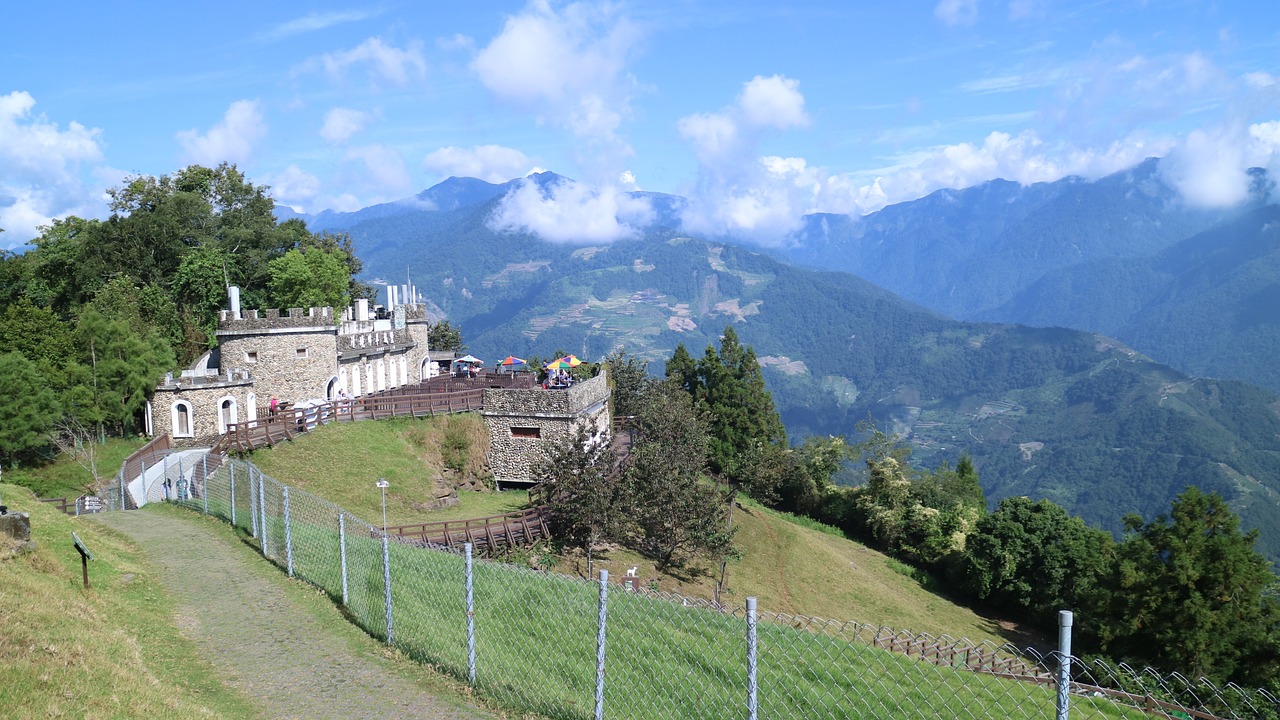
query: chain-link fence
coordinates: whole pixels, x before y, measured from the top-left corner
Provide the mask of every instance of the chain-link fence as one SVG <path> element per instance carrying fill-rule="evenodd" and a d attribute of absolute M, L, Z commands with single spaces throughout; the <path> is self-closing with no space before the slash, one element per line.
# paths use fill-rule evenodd
<path fill-rule="evenodd" d="M 479 693 L 516 712 L 559 718 L 999 718 L 1280 718 L 1280 702 L 1264 691 L 1227 687 L 1070 657 L 1070 627 L 1063 628 L 1059 651 L 1043 654 L 1010 646 L 903 633 L 872 625 L 770 613 L 756 608 L 754 597 L 739 609 L 647 590 L 630 578 L 579 579 L 471 557 L 470 550 L 455 552 L 393 538 L 333 504 L 265 476 L 251 463 L 208 457 L 169 465 L 190 468 L 181 488 L 167 499 L 225 519 L 257 540 L 262 553 L 289 574 L 321 587 L 364 629 L 421 661 L 472 684 Z"/>

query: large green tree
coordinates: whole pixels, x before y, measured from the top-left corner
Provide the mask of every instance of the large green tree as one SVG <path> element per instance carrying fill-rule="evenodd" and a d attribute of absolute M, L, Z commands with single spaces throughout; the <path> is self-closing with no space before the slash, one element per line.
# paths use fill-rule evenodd
<path fill-rule="evenodd" d="M 625 474 L 628 515 L 639 529 L 638 546 L 662 568 L 677 565 L 700 553 L 718 558 L 732 550 L 732 533 L 727 525 L 734 491 L 709 477 L 707 463 L 708 419 L 681 388 L 668 381 L 655 383 L 644 394 L 645 400 L 635 421 L 636 442 L 630 453 Z"/>
<path fill-rule="evenodd" d="M 0 352 L 0 453 L 11 464 L 24 453 L 49 444 L 48 433 L 59 416 L 59 406 L 54 392 L 48 388 L 45 379 L 34 364 L 20 352 Z"/>
<path fill-rule="evenodd" d="M 80 361 L 67 367 L 71 385 L 64 396 L 67 412 L 83 424 L 96 426 L 101 434 L 107 429 L 126 434 L 134 429 L 135 417 L 160 379 L 175 363 L 172 349 L 155 333 L 139 334 L 125 319 L 106 317 L 90 306 L 80 316 L 74 336 L 81 353 Z"/>
<path fill-rule="evenodd" d="M 588 578 L 594 575 L 593 552 L 601 543 L 620 538 L 624 520 L 621 475 L 618 471 L 616 454 L 607 440 L 591 435 L 585 426 L 580 426 L 573 435 L 553 447 L 531 468 L 531 478 L 547 487 L 555 536 L 567 546 L 581 549 L 586 553 Z"/>
<path fill-rule="evenodd" d="M 710 419 L 708 445 L 710 469 L 752 494 L 769 500 L 778 484 L 779 455 L 771 451 L 786 447 L 786 433 L 764 381 L 754 350 L 741 344 L 733 327 L 726 326 L 719 349 L 709 344 L 702 359 L 695 363 L 682 344 L 677 347 L 666 368 L 666 376 L 687 392 Z"/>
<path fill-rule="evenodd" d="M 624 348 L 618 348 L 603 359 L 608 369 L 608 377 L 611 389 L 612 414 L 616 417 L 634 416 L 639 410 L 643 392 L 648 380 L 648 362 L 632 354 L 628 354 Z"/>
<path fill-rule="evenodd" d="M 1115 546 L 1111 536 L 1103 531 L 1087 527 L 1080 518 L 1069 516 L 1062 507 L 1048 500 L 1033 501 L 1025 497 L 1003 499 L 994 512 L 979 520 L 967 539 L 964 554 L 953 570 L 963 592 L 979 600 L 1028 618 L 1039 627 L 1052 627 L 1058 610 L 1076 610 L 1087 616 L 1098 601 L 1098 584 L 1110 568 Z"/>
<path fill-rule="evenodd" d="M 1127 535 L 1117 549 L 1117 561 L 1107 583 L 1110 597 L 1099 632 L 1103 652 L 1116 657 L 1195 677 L 1280 689 L 1280 603 L 1277 599 L 1277 578 L 1268 562 L 1254 549 L 1258 531 L 1241 532 L 1239 520 L 1220 496 L 1190 486 L 1174 500 L 1170 513 L 1147 523 L 1134 514 L 1126 518 Z"/>
<path fill-rule="evenodd" d="M 327 251 L 317 248 L 303 250 L 294 248 L 269 263 L 269 298 L 275 306 L 284 308 L 299 307 L 303 308 L 324 306 L 345 307 L 350 303 L 349 287 L 350 279 L 345 253 L 339 250 Z"/>

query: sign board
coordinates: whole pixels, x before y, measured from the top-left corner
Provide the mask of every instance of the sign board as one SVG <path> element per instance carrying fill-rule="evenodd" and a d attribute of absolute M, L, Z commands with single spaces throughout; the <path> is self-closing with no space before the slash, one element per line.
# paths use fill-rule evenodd
<path fill-rule="evenodd" d="M 82 557 L 89 559 L 94 559 L 91 553 L 87 548 L 75 532 L 72 532 L 73 542 L 75 549 L 80 553 Z"/>
<path fill-rule="evenodd" d="M 83 496 L 80 500 L 81 513 L 98 513 L 103 511 L 105 504 L 102 498 L 95 496 Z"/>

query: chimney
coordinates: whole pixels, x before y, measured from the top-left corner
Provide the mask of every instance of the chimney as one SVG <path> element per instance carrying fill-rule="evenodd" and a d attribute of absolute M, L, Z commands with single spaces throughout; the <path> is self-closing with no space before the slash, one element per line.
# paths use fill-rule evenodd
<path fill-rule="evenodd" d="M 238 320 L 241 319 L 240 293 L 238 286 L 228 286 L 229 308 L 234 318 Z"/>
<path fill-rule="evenodd" d="M 356 300 L 356 314 L 355 321 L 369 321 L 369 309 L 368 300 L 365 298 L 361 298 Z"/>
<path fill-rule="evenodd" d="M 393 309 L 397 304 L 397 287 L 393 285 L 388 285 L 386 288 L 388 297 L 387 298 L 387 304 L 389 309 Z"/>

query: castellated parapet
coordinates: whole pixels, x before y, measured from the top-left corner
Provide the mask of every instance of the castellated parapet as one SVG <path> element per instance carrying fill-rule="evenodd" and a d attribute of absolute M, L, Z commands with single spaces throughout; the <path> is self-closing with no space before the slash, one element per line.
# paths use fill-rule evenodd
<path fill-rule="evenodd" d="M 278 309 L 246 310 L 237 317 L 237 313 L 227 310 L 220 311 L 218 335 L 292 329 L 308 327 L 322 327 L 327 326 L 336 328 L 337 320 L 331 307 L 311 307 L 304 311 L 302 308 L 289 308 L 283 315 Z"/>
<path fill-rule="evenodd" d="M 590 435 L 607 443 L 611 427 L 608 401 L 610 394 L 606 374 L 603 370 L 600 375 L 577 384 L 566 390 L 520 389 L 488 389 L 484 390 L 482 415 L 490 434 L 490 466 L 498 485 L 529 484 L 533 464 L 545 456 L 550 448 L 573 437 L 579 427 L 586 427 Z"/>
<path fill-rule="evenodd" d="M 158 386 L 152 414 L 152 433 L 168 432 L 174 438 L 201 438 L 224 431 L 226 424 L 255 419 L 273 396 L 282 404 L 335 399 L 342 391 L 352 398 L 425 380 L 431 375 L 427 338 L 429 323 L 425 305 L 398 305 L 388 317 L 380 311 L 371 313 L 366 301 L 360 300 L 356 307 L 340 313 L 329 307 L 220 311 L 216 367 L 208 367 L 203 358 L 175 379 L 172 373 Z"/>

